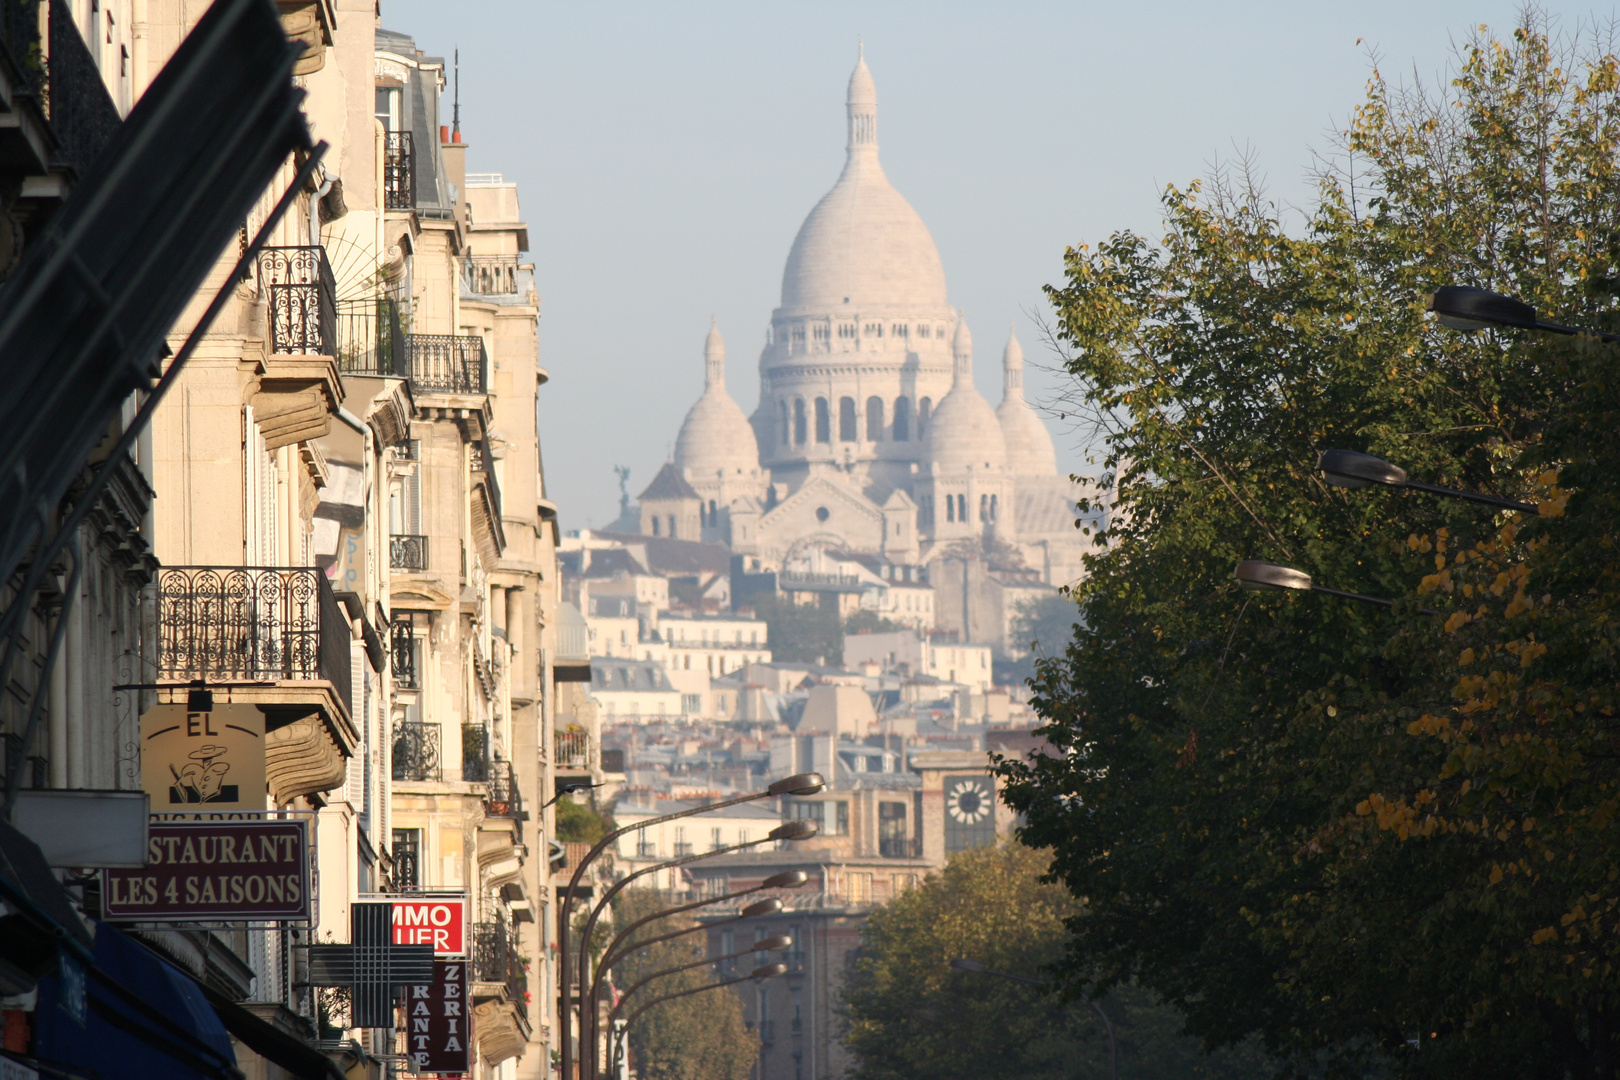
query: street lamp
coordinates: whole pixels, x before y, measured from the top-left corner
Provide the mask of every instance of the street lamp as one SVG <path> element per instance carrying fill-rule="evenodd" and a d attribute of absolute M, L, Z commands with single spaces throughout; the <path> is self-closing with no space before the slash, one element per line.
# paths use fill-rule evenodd
<path fill-rule="evenodd" d="M 1426 298 L 1426 308 L 1435 314 L 1440 323 L 1448 328 L 1469 332 L 1492 326 L 1533 330 L 1565 335 L 1590 334 L 1610 343 L 1620 341 L 1620 336 L 1540 320 L 1534 307 L 1516 298 L 1479 288 L 1463 286 L 1441 286 Z"/>
<path fill-rule="evenodd" d="M 698 993 L 714 990 L 749 981 L 757 982 L 786 974 L 789 965 L 779 962 L 758 966 L 747 975 L 733 978 L 669 994 L 655 999 L 638 1008 L 626 1018 L 623 1035 L 618 1039 L 612 1058 L 616 1062 L 627 1038 L 630 1025 L 648 1010 L 666 1002 Z M 613 1021 L 610 1016 L 610 1030 Z"/>
<path fill-rule="evenodd" d="M 953 969 L 971 973 L 987 975 L 1023 984 L 1045 988 L 1050 985 L 1049 980 L 1039 979 L 991 970 L 976 961 L 964 958 L 950 959 L 950 965 Z M 1083 993 L 1081 998 L 1094 1009 L 1104 1022 L 1110 1045 L 1110 1072 L 1111 1080 L 1117 1080 L 1117 1048 L 1114 1029 L 1109 1017 L 1099 1004 Z"/>
<path fill-rule="evenodd" d="M 639 878 L 664 870 L 775 841 L 809 839 L 817 834 L 818 828 L 813 820 L 799 819 L 778 826 L 761 839 L 749 841 L 667 861 L 649 866 L 628 875 L 608 889 L 596 904 L 582 929 L 578 960 L 579 981 L 583 987 L 590 968 L 589 951 L 592 933 L 598 920 L 615 896 Z M 599 963 L 584 1002 L 581 1017 L 580 1042 L 595 1048 L 597 1036 L 594 1003 L 605 964 Z M 754 888 L 725 896 L 705 898 L 695 903 L 657 913 L 662 916 L 716 903 L 772 886 L 764 883 Z M 806 878 L 802 871 L 789 871 L 766 881 L 792 881 L 792 887 L 802 884 Z"/>
<path fill-rule="evenodd" d="M 1531 514 L 1539 512 L 1536 504 L 1520 502 L 1485 494 L 1427 484 L 1409 480 L 1403 468 L 1367 454 L 1348 450 L 1332 449 L 1320 453 L 1317 468 L 1323 472 L 1327 483 L 1333 486 L 1351 489 L 1365 488 L 1375 484 L 1410 489 Z"/>
<path fill-rule="evenodd" d="M 1388 608 L 1395 602 L 1386 598 L 1341 590 L 1314 584 L 1310 575 L 1300 570 L 1261 560 L 1246 560 L 1237 564 L 1234 574 L 1243 588 L 1255 590 L 1310 591 Z M 1431 609 L 1419 608 L 1420 613 L 1434 615 L 1439 613 Z"/>
<path fill-rule="evenodd" d="M 573 1045 L 571 1016 L 573 1007 L 571 984 L 570 921 L 571 910 L 585 869 L 622 835 L 635 830 L 743 803 L 787 795 L 803 796 L 818 793 L 825 785 L 820 774 L 811 772 L 791 776 L 772 783 L 764 790 L 660 816 L 633 826 L 625 826 L 612 830 L 594 845 L 579 862 L 558 907 L 558 935 L 562 1005 L 560 1012 L 560 1066 L 564 1080 L 572 1080 Z"/>

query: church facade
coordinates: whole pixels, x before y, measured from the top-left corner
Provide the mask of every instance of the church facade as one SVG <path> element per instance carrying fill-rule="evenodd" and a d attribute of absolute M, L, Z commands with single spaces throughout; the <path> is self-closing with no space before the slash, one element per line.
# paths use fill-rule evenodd
<path fill-rule="evenodd" d="M 962 314 L 948 302 L 943 264 L 927 226 L 886 177 L 878 157 L 876 87 L 863 57 L 848 82 L 846 163 L 836 183 L 807 216 L 787 257 L 781 293 L 759 361 L 759 404 L 748 417 L 726 391 L 724 342 L 712 326 L 704 347 L 705 389 L 683 422 L 672 459 L 641 497 L 642 532 L 723 542 L 757 569 L 790 569 L 817 565 L 819 552 L 853 552 L 908 565 L 925 564 L 968 541 L 1014 552 L 1050 586 L 1078 579 L 1088 542 L 1075 526 L 1078 485 L 1058 472 L 1051 434 L 1024 398 L 1022 346 L 1011 333 L 1002 352 L 1004 400 L 995 408 L 974 388 L 974 342 Z"/>

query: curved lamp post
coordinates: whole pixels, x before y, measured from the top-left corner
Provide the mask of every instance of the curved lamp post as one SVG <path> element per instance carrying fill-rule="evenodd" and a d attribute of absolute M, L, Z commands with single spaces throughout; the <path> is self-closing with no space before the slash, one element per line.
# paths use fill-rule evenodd
<path fill-rule="evenodd" d="M 644 1013 L 650 1009 L 666 1002 L 698 993 L 714 990 L 749 981 L 757 982 L 786 974 L 789 965 L 779 962 L 758 966 L 747 975 L 677 992 L 657 998 L 638 1008 L 626 1018 L 624 1033 L 617 1041 L 614 1053 L 614 1061 L 618 1060 L 619 1054 L 623 1049 L 630 1025 Z"/>
<path fill-rule="evenodd" d="M 1255 590 L 1310 591 L 1388 608 L 1393 607 L 1394 601 L 1386 598 L 1341 590 L 1315 584 L 1308 573 L 1292 568 L 1261 560 L 1246 560 L 1236 564 L 1235 575 L 1242 587 Z M 1431 609 L 1419 608 L 1420 613 L 1434 615 L 1439 613 Z"/>
<path fill-rule="evenodd" d="M 1440 287 L 1426 298 L 1426 308 L 1435 314 L 1441 325 L 1469 333 L 1489 326 L 1532 330 L 1565 335 L 1590 334 L 1610 343 L 1620 341 L 1620 335 L 1583 329 L 1541 320 L 1534 307 L 1516 298 L 1479 288 L 1453 285 Z"/>
<path fill-rule="evenodd" d="M 611 831 L 594 845 L 580 861 L 558 906 L 558 936 L 562 1006 L 559 1019 L 561 1071 L 564 1080 L 572 1080 L 574 1051 L 572 1032 L 573 993 L 571 980 L 570 921 L 571 910 L 585 869 L 622 835 L 635 830 L 743 803 L 785 795 L 806 795 L 818 793 L 825 785 L 820 774 L 812 772 L 794 775 L 772 783 L 764 790 L 660 816 L 633 826 L 623 826 Z"/>
<path fill-rule="evenodd" d="M 1358 489 L 1376 485 L 1405 488 L 1531 514 L 1538 514 L 1538 506 L 1485 494 L 1427 484 L 1409 480 L 1404 469 L 1371 455 L 1348 450 L 1334 449 L 1324 451 L 1319 455 L 1318 466 L 1328 484 L 1343 488 Z"/>
<path fill-rule="evenodd" d="M 988 975 L 1023 984 L 1044 987 L 1050 985 L 1048 980 L 1039 979 L 991 970 L 973 960 L 962 958 L 950 960 L 950 966 L 954 969 L 965 972 Z M 1110 1075 L 1113 1080 L 1117 1080 L 1117 1049 L 1114 1029 L 1109 1017 L 1099 1004 L 1086 995 L 1082 995 L 1082 999 L 1094 1009 L 1104 1022 L 1110 1045 Z"/>
<path fill-rule="evenodd" d="M 664 870 L 771 842 L 801 840 L 815 836 L 819 829 L 813 821 L 802 819 L 782 823 L 760 840 L 749 841 L 652 865 L 630 874 L 607 890 L 593 909 L 582 930 L 577 962 L 579 981 L 583 985 L 590 972 L 590 940 L 598 920 L 615 896 L 639 878 Z M 595 1047 L 597 1038 L 594 1003 L 605 964 L 598 963 L 588 993 L 583 1000 L 586 1004 L 581 1014 L 580 1043 Z M 654 918 L 736 898 L 769 886 L 762 884 L 738 893 L 703 899 L 697 902 L 658 913 Z M 799 872 L 799 879 L 795 885 L 804 883 L 805 875 Z M 795 872 L 776 876 L 787 880 Z"/>

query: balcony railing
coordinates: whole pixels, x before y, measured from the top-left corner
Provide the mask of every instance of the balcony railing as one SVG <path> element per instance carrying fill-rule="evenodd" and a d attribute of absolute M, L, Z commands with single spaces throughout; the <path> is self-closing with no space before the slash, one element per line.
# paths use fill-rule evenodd
<path fill-rule="evenodd" d="M 919 838 L 895 837 L 881 837 L 879 843 L 881 857 L 896 858 L 915 858 L 921 856 L 921 846 Z"/>
<path fill-rule="evenodd" d="M 488 796 L 486 800 L 486 811 L 490 817 L 503 817 L 521 821 L 524 814 L 520 788 L 513 763 L 507 761 L 497 760 L 490 763 L 488 779 Z"/>
<path fill-rule="evenodd" d="M 390 648 L 392 660 L 392 676 L 395 687 L 401 689 L 419 689 L 417 663 L 417 644 L 414 632 L 414 612 L 395 613 L 390 628 Z"/>
<path fill-rule="evenodd" d="M 162 679 L 219 681 L 330 681 L 343 702 L 351 700 L 350 625 L 323 572 L 313 568 L 172 567 L 160 570 L 158 586 L 158 677 Z"/>
<path fill-rule="evenodd" d="M 49 76 L 45 83 L 43 96 L 51 126 L 57 138 L 59 157 L 82 176 L 121 124 L 121 118 L 107 91 L 99 69 L 75 24 L 68 4 L 52 2 L 49 13 Z M 37 12 L 37 3 L 18 3 L 13 0 L 8 6 Z M 26 63 L 31 57 L 17 57 Z"/>
<path fill-rule="evenodd" d="M 414 173 L 415 155 L 412 132 L 407 131 L 387 132 L 385 147 L 384 167 L 385 209 L 410 209 L 415 206 L 415 194 Z"/>
<path fill-rule="evenodd" d="M 587 769 L 591 767 L 591 743 L 589 733 L 581 729 L 555 730 L 554 749 L 554 763 L 557 767 Z"/>
<path fill-rule="evenodd" d="M 441 779 L 440 725 L 416 722 L 402 722 L 395 725 L 392 752 L 392 778 L 396 781 L 435 781 Z"/>
<path fill-rule="evenodd" d="M 516 295 L 519 291 L 517 278 L 519 263 L 518 255 L 495 255 L 491 256 L 467 256 L 463 263 L 463 274 L 465 283 L 470 292 L 484 295 Z"/>
<path fill-rule="evenodd" d="M 334 277 L 324 248 L 319 246 L 266 247 L 261 253 L 259 263 L 261 282 L 267 295 L 272 349 L 274 353 L 337 356 L 337 320 Z"/>
<path fill-rule="evenodd" d="M 401 308 L 398 301 L 386 296 L 360 300 L 340 301 L 336 304 L 337 356 L 340 369 L 347 373 L 404 377 L 408 375 Z"/>
<path fill-rule="evenodd" d="M 674 851 L 674 857 L 679 858 L 688 856 L 694 854 L 693 844 L 689 842 L 677 842 L 673 845 Z"/>
<path fill-rule="evenodd" d="M 461 737 L 462 759 L 462 781 L 473 783 L 488 782 L 490 769 L 488 732 L 481 723 L 463 723 Z"/>
<path fill-rule="evenodd" d="M 409 836 L 400 835 L 405 830 L 395 830 L 395 840 L 391 853 L 393 868 L 391 881 L 395 891 L 404 891 L 419 888 L 421 884 L 420 869 L 420 848 L 419 833 L 413 830 Z"/>
<path fill-rule="evenodd" d="M 394 534 L 390 539 L 390 565 L 392 569 L 412 571 L 426 571 L 428 567 L 428 537 L 424 535 Z"/>
<path fill-rule="evenodd" d="M 504 920 L 498 916 L 497 920 L 473 924 L 471 965 L 473 981 L 504 984 L 510 1001 L 525 1002 L 527 995 L 527 975 L 521 957 L 517 954 L 515 938 Z"/>
<path fill-rule="evenodd" d="M 485 352 L 482 338 L 475 335 L 434 335 L 412 334 L 405 337 L 409 366 L 409 376 L 414 392 L 482 394 L 485 388 Z"/>

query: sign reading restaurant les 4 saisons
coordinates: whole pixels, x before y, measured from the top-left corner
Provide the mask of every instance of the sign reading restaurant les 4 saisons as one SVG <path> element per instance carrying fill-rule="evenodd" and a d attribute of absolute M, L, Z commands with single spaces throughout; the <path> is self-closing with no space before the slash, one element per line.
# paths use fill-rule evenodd
<path fill-rule="evenodd" d="M 264 921 L 307 922 L 311 917 L 309 840 L 307 820 L 252 820 L 152 821 L 149 826 L 148 863 L 144 868 L 102 870 L 102 918 L 109 920 L 212 922 Z"/>

